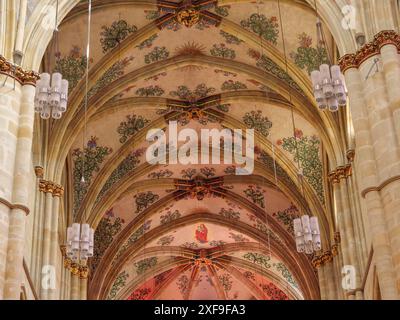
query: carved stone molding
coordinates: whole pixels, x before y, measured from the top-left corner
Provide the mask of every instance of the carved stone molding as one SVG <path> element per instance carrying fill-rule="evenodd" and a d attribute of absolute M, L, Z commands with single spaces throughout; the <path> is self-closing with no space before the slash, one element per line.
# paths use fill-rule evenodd
<path fill-rule="evenodd" d="M 341 166 L 337 168 L 335 170 L 328 174 L 328 178 L 329 180 L 332 184 L 339 183 L 341 179 L 346 179 L 352 175 L 352 165 L 350 164 L 345 165 L 347 166 Z"/>
<path fill-rule="evenodd" d="M 40 179 L 43 179 L 44 174 L 44 170 L 43 167 L 39 166 L 35 166 L 35 169 L 34 167 L 36 177 Z"/>
<path fill-rule="evenodd" d="M 400 180 L 400 175 L 398 175 L 390 178 L 381 183 L 379 186 L 370 187 L 365 189 L 361 192 L 362 197 L 365 198 L 368 193 L 371 192 L 375 191 L 379 192 L 384 188 L 390 184 L 398 180 Z"/>
<path fill-rule="evenodd" d="M 355 150 L 351 149 L 346 152 L 346 156 L 348 160 L 350 163 L 354 162 L 355 154 Z"/>
<path fill-rule="evenodd" d="M 22 69 L 22 68 L 18 66 L 14 66 L 11 62 L 7 61 L 4 57 L 0 55 L 0 74 L 3 74 L 9 76 L 9 77 L 14 79 L 20 83 L 22 85 L 31 85 L 35 86 L 36 85 L 36 81 L 40 78 L 39 74 L 33 71 L 26 71 Z"/>
<path fill-rule="evenodd" d="M 46 193 L 50 193 L 54 196 L 60 197 L 63 196 L 64 192 L 64 187 L 51 181 L 46 181 L 48 180 L 41 179 L 39 182 L 39 191 L 42 192 Z"/>
<path fill-rule="evenodd" d="M 362 63 L 371 57 L 379 54 L 382 47 L 386 45 L 392 45 L 396 46 L 400 54 L 400 35 L 393 30 L 384 30 L 375 35 L 374 39 L 370 42 L 366 44 L 362 47 L 354 54 L 347 54 L 339 59 L 339 64 L 343 73 L 350 68 L 354 68 L 358 69 Z"/>
<path fill-rule="evenodd" d="M 87 279 L 89 275 L 89 270 L 88 266 L 75 263 L 69 258 L 67 257 L 66 250 L 66 246 L 61 244 L 60 248 L 64 262 L 63 261 L 64 268 L 68 269 L 71 273 L 71 274 L 76 275 L 80 277 L 80 279 Z"/>
<path fill-rule="evenodd" d="M 321 254 L 315 256 L 312 260 L 312 264 L 314 268 L 318 268 L 323 266 L 328 263 L 333 261 L 333 258 L 337 256 L 339 253 L 339 248 L 341 241 L 341 239 L 340 232 L 335 232 L 334 235 L 334 244 L 332 245 L 330 250 L 328 250 Z"/>
<path fill-rule="evenodd" d="M 7 200 L 3 198 L 0 197 L 0 203 L 4 204 L 6 206 L 12 210 L 13 209 L 18 209 L 24 211 L 26 215 L 29 215 L 30 211 L 30 209 L 26 206 L 19 204 L 13 204 Z"/>

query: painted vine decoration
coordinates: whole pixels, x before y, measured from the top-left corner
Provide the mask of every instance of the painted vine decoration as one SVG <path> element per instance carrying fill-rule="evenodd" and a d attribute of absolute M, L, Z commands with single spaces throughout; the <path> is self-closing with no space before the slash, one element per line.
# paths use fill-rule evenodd
<path fill-rule="evenodd" d="M 89 98 L 93 96 L 102 89 L 113 82 L 123 76 L 125 72 L 125 68 L 129 65 L 134 58 L 132 57 L 125 57 L 125 58 L 114 63 L 99 79 L 93 87 L 89 90 L 88 95 Z"/>
<path fill-rule="evenodd" d="M 144 87 L 140 88 L 136 90 L 136 95 L 143 97 L 157 97 L 162 96 L 165 92 L 160 86 L 156 85 L 155 86 L 151 85 L 152 86 Z"/>
<path fill-rule="evenodd" d="M 176 284 L 177 284 L 178 288 L 184 298 L 185 294 L 186 295 L 189 288 L 189 279 L 187 275 L 183 275 L 179 277 Z"/>
<path fill-rule="evenodd" d="M 155 179 L 168 178 L 172 176 L 173 174 L 173 172 L 167 169 L 163 170 L 162 170 L 155 172 L 153 172 L 148 175 L 148 178 Z"/>
<path fill-rule="evenodd" d="M 181 212 L 180 214 L 179 210 L 175 210 L 174 212 L 170 211 L 169 211 L 163 215 L 161 215 L 160 220 L 160 225 L 164 225 L 172 222 L 175 220 L 180 218 L 181 216 Z"/>
<path fill-rule="evenodd" d="M 173 235 L 166 235 L 168 236 L 161 237 L 157 242 L 158 245 L 165 246 L 170 245 L 174 240 L 175 239 Z"/>
<path fill-rule="evenodd" d="M 223 208 L 222 207 L 219 213 L 222 216 L 228 219 L 235 220 L 237 221 L 240 220 L 240 212 L 238 211 L 236 211 L 231 208 L 227 209 Z"/>
<path fill-rule="evenodd" d="M 141 237 L 151 228 L 151 224 L 152 220 L 147 220 L 149 221 L 144 222 L 138 229 L 134 231 L 127 241 L 118 251 L 115 257 L 112 262 L 113 266 L 118 260 L 121 255 L 128 249 L 130 245 L 134 244 Z"/>
<path fill-rule="evenodd" d="M 270 260 L 271 260 L 269 256 L 265 256 L 261 254 L 252 252 L 249 252 L 245 254 L 244 253 L 243 258 L 255 264 L 257 264 L 267 269 L 271 268 Z"/>
<path fill-rule="evenodd" d="M 97 203 L 112 186 L 119 181 L 126 175 L 130 172 L 134 170 L 140 162 L 140 157 L 144 154 L 144 149 L 139 149 L 130 153 L 118 166 L 112 173 L 102 188 L 97 198 L 95 203 Z"/>
<path fill-rule="evenodd" d="M 138 132 L 146 126 L 150 121 L 145 118 L 142 116 L 138 116 L 135 114 L 131 114 L 133 115 L 127 115 L 125 121 L 122 121 L 117 129 L 118 134 L 120 135 L 120 140 L 119 138 L 120 143 L 125 143 L 128 139 L 128 138 L 132 136 Z"/>
<path fill-rule="evenodd" d="M 221 44 L 214 44 L 212 48 L 210 49 L 210 53 L 212 56 L 219 57 L 227 59 L 234 59 L 236 58 L 236 54 L 234 50 L 230 48 L 226 47 L 224 43 L 219 43 Z"/>
<path fill-rule="evenodd" d="M 228 6 L 216 6 L 214 9 L 215 13 L 221 16 L 225 17 L 229 16 L 229 11 L 231 7 L 232 6 L 226 5 Z"/>
<path fill-rule="evenodd" d="M 278 140 L 277 144 L 281 146 L 285 150 L 294 156 L 294 161 L 297 162 L 299 161 L 305 178 L 315 191 L 321 203 L 325 203 L 324 196 L 322 171 L 322 163 L 320 157 L 320 141 L 316 135 L 309 136 L 304 136 L 302 130 L 296 128 L 294 137 L 290 137 Z"/>
<path fill-rule="evenodd" d="M 299 86 L 286 72 L 286 71 L 279 66 L 271 59 L 264 54 L 262 54 L 253 49 L 248 49 L 248 55 L 256 61 L 256 66 L 265 71 L 272 74 L 281 80 L 285 82 L 291 87 L 301 94 L 301 95 L 306 96 L 302 90 Z"/>
<path fill-rule="evenodd" d="M 206 178 L 210 178 L 215 176 L 216 175 L 216 171 L 215 168 L 209 167 L 205 167 L 200 169 L 201 174 L 205 176 Z"/>
<path fill-rule="evenodd" d="M 134 196 L 136 206 L 136 210 L 135 213 L 139 213 L 148 208 L 148 207 L 159 199 L 159 195 L 156 194 L 151 191 L 146 191 L 148 192 L 142 192 Z"/>
<path fill-rule="evenodd" d="M 222 30 L 220 30 L 220 34 L 225 40 L 228 44 L 232 44 L 239 45 L 244 41 L 235 36 L 229 33 Z"/>
<path fill-rule="evenodd" d="M 94 244 L 95 242 L 94 250 L 94 254 L 90 266 L 92 273 L 93 273 L 101 259 L 103 255 L 108 248 L 112 242 L 115 236 L 120 232 L 125 221 L 119 217 L 115 217 L 112 208 L 106 212 L 104 217 L 101 219 L 99 224 L 96 229 L 94 237 Z"/>
<path fill-rule="evenodd" d="M 289 300 L 288 296 L 280 289 L 273 284 L 274 283 L 270 283 L 268 284 L 261 284 L 259 285 L 263 291 L 269 298 L 269 300 Z"/>
<path fill-rule="evenodd" d="M 226 242 L 222 240 L 213 240 L 209 242 L 210 247 L 218 247 L 222 246 L 226 244 Z"/>
<path fill-rule="evenodd" d="M 146 19 L 150 20 L 154 20 L 159 18 L 161 15 L 160 11 L 158 10 L 146 10 L 144 11 L 146 15 Z"/>
<path fill-rule="evenodd" d="M 102 27 L 102 31 L 100 34 L 100 42 L 103 49 L 103 53 L 107 52 L 118 46 L 121 42 L 131 34 L 137 31 L 137 27 L 133 25 L 128 24 L 126 21 L 121 19 L 113 22 L 111 26 L 107 26 L 103 25 Z"/>
<path fill-rule="evenodd" d="M 286 266 L 281 262 L 277 262 L 279 263 L 274 264 L 274 267 L 278 270 L 276 271 L 280 271 L 282 275 L 287 281 L 289 283 L 295 287 L 296 287 L 297 289 L 298 285 L 294 278 L 292 274 Z"/>
<path fill-rule="evenodd" d="M 188 168 L 189 169 L 185 169 L 181 171 L 182 177 L 184 179 L 192 180 L 191 179 L 196 175 L 197 171 L 196 169 Z"/>
<path fill-rule="evenodd" d="M 325 64 L 329 64 L 329 60 L 327 52 L 324 46 L 317 46 L 317 48 L 312 47 L 312 38 L 305 33 L 298 34 L 299 46 L 296 51 L 291 53 L 290 56 L 294 60 L 296 65 L 302 69 L 306 69 L 310 75 L 313 70 L 318 70 L 320 65 Z"/>
<path fill-rule="evenodd" d="M 279 211 L 272 213 L 272 216 L 282 223 L 291 234 L 294 234 L 293 220 L 299 217 L 300 214 L 297 208 L 297 207 L 292 204 L 290 207 L 282 211 Z"/>
<path fill-rule="evenodd" d="M 250 240 L 242 235 L 243 234 L 236 234 L 231 232 L 229 236 L 229 238 L 233 239 L 236 242 L 249 242 Z"/>
<path fill-rule="evenodd" d="M 277 42 L 279 34 L 279 26 L 277 17 L 273 16 L 268 18 L 263 14 L 253 13 L 248 19 L 240 21 L 241 26 L 250 30 L 259 36 L 271 43 L 277 46 Z"/>
<path fill-rule="evenodd" d="M 170 54 L 166 47 L 165 46 L 161 47 L 156 46 L 151 52 L 145 55 L 145 63 L 148 64 L 164 60 L 168 58 Z"/>
<path fill-rule="evenodd" d="M 247 85 L 239 81 L 227 80 L 222 84 L 221 89 L 223 91 L 232 91 L 245 90 L 247 89 Z"/>
<path fill-rule="evenodd" d="M 231 291 L 233 283 L 231 274 L 225 273 L 218 277 L 219 281 L 221 284 L 225 292 L 228 293 Z"/>
<path fill-rule="evenodd" d="M 265 208 L 264 194 L 262 189 L 258 186 L 254 186 L 250 185 L 248 188 L 243 191 L 245 193 L 246 197 L 251 199 L 254 204 L 256 204 L 262 208 Z"/>
<path fill-rule="evenodd" d="M 264 117 L 261 110 L 254 111 L 248 112 L 244 115 L 243 120 L 247 127 L 251 129 L 254 129 L 262 134 L 263 136 L 268 137 L 269 135 L 269 131 L 272 127 L 272 122 L 265 115 Z"/>
<path fill-rule="evenodd" d="M 153 45 L 154 41 L 158 38 L 158 34 L 155 34 L 146 39 L 138 45 L 135 47 L 141 50 L 146 49 L 144 48 L 149 48 Z"/>
<path fill-rule="evenodd" d="M 111 154 L 112 150 L 111 148 L 104 146 L 98 146 L 98 137 L 92 136 L 83 151 L 80 149 L 76 149 L 72 152 L 72 156 L 74 164 L 73 176 L 74 190 L 74 215 L 77 212 L 87 192 L 89 186 L 91 182 L 92 177 L 94 173 L 100 171 L 100 167 L 107 155 Z M 85 180 L 85 184 L 81 182 L 82 174 Z"/>
<path fill-rule="evenodd" d="M 69 84 L 69 90 L 72 91 L 83 77 L 86 71 L 87 57 L 82 55 L 80 52 L 81 49 L 77 46 L 73 46 L 68 56 L 61 58 L 61 53 L 58 52 L 56 56 L 57 57 L 55 66 L 54 71 L 62 74 L 64 79 L 68 80 Z"/>
<path fill-rule="evenodd" d="M 117 294 L 121 289 L 121 288 L 125 286 L 126 282 L 127 278 L 128 280 L 129 274 L 125 271 L 124 271 L 118 275 L 114 282 L 110 291 L 108 295 L 107 300 L 114 300 Z"/>
<path fill-rule="evenodd" d="M 129 296 L 127 300 L 146 300 L 151 293 L 151 289 L 149 288 L 140 288 L 135 291 Z"/>
<path fill-rule="evenodd" d="M 152 258 L 147 258 L 142 260 L 135 263 L 134 264 L 136 271 L 137 274 L 140 275 L 144 273 L 148 270 L 152 268 L 157 265 L 158 259 L 157 257 L 150 257 Z"/>
<path fill-rule="evenodd" d="M 215 92 L 215 88 L 211 87 L 207 87 L 205 83 L 200 83 L 202 84 L 197 85 L 195 89 L 193 91 L 188 88 L 187 86 L 183 85 L 179 86 L 177 90 L 175 91 L 171 91 L 170 94 L 173 97 L 177 97 L 183 100 L 187 100 L 191 101 L 196 100 L 207 97 L 209 95 Z"/>

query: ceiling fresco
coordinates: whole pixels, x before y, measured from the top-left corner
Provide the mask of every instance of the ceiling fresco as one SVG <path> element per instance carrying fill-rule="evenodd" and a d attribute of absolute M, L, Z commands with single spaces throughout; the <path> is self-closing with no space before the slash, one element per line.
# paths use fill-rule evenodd
<path fill-rule="evenodd" d="M 85 88 L 87 10 L 85 0 L 69 13 L 60 26 L 59 41 L 50 44 L 43 62 L 44 69 L 60 71 L 70 82 L 70 108 L 60 123 L 54 125 L 54 135 L 59 141 L 52 144 L 52 148 L 68 147 L 63 154 L 71 165 L 63 172 L 73 187 L 71 219 L 79 220 L 85 216 L 95 228 L 95 254 L 90 264 L 89 297 L 114 300 L 177 299 L 259 299 L 274 300 L 307 299 L 319 295 L 317 278 L 310 257 L 296 252 L 292 220 L 303 212 L 319 215 L 322 230 L 326 229 L 330 218 L 325 203 L 325 160 L 332 146 L 326 142 L 329 135 L 336 134 L 326 127 L 332 119 L 318 112 L 310 98 L 312 86 L 307 74 L 333 54 L 335 46 L 327 28 L 326 33 L 332 52 L 328 52 L 317 45 L 315 12 L 302 1 L 283 1 L 281 19 L 276 1 L 222 3 L 216 2 L 198 6 L 199 15 L 181 24 L 177 9 L 166 10 L 164 2 L 108 1 L 93 1 L 88 83 L 88 123 L 84 131 L 83 116 Z M 150 165 L 144 156 L 150 144 L 146 139 L 148 129 L 162 128 L 168 137 L 169 121 L 177 121 L 179 129 L 255 129 L 255 169 L 251 176 L 236 176 L 233 164 L 186 165 L 178 164 Z M 303 173 L 303 182 L 298 179 L 299 165 Z M 188 28 L 184 23 L 194 23 Z M 283 43 L 281 25 L 285 36 Z"/>

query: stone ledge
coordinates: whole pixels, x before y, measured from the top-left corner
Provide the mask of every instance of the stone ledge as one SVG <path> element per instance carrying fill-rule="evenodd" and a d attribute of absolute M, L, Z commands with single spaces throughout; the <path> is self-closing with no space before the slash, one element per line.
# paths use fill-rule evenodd
<path fill-rule="evenodd" d="M 9 202 L 9 201 L 5 199 L 0 197 L 0 203 L 1 203 L 8 207 L 12 210 L 13 209 L 19 209 L 25 212 L 27 216 L 28 214 L 29 216 L 30 211 L 31 210 L 27 207 L 23 205 L 19 204 L 13 204 Z"/>

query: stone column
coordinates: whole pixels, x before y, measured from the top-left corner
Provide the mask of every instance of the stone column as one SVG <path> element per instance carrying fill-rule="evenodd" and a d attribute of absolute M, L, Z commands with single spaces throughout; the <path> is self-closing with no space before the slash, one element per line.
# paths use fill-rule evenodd
<path fill-rule="evenodd" d="M 10 77 L 4 82 L 6 75 L 0 75 L 0 80 L 3 85 L 0 86 L 0 176 L 0 264 L 0 300 L 4 299 L 4 285 L 5 285 L 7 257 L 9 221 L 10 210 L 12 206 L 13 179 L 17 141 L 20 107 L 21 85 L 17 82 L 14 90 L 14 79 Z M 0 65 L 7 63 L 0 55 Z"/>
<path fill-rule="evenodd" d="M 43 217 L 43 205 L 44 199 L 43 192 L 40 191 L 39 186 L 40 180 L 43 179 L 43 168 L 39 166 L 35 166 L 35 172 L 37 179 L 37 188 L 35 188 L 35 198 L 34 217 L 32 239 L 32 255 L 30 267 L 32 277 L 36 288 L 40 288 L 40 272 L 41 254 L 42 256 L 41 247 L 41 241 Z"/>
<path fill-rule="evenodd" d="M 80 288 L 80 280 L 79 271 L 75 272 L 72 272 L 71 275 L 71 282 L 70 299 L 73 300 L 80 300 L 80 293 L 81 295 Z M 77 265 L 76 268 L 78 268 Z"/>
<path fill-rule="evenodd" d="M 53 199 L 54 185 L 52 182 L 41 180 L 41 189 L 45 194 L 44 218 L 43 225 L 42 250 L 42 257 L 41 270 L 46 266 L 51 266 L 50 256 L 51 238 L 51 234 L 53 206 Z M 48 288 L 44 288 L 41 284 L 40 296 L 43 301 L 49 299 L 49 292 Z"/>
<path fill-rule="evenodd" d="M 87 277 L 81 277 L 80 280 L 80 300 L 87 300 L 87 284 L 88 280 Z"/>
<path fill-rule="evenodd" d="M 53 205 L 51 218 L 50 241 L 50 247 L 49 264 L 55 267 L 58 265 L 58 253 L 59 248 L 58 225 L 59 209 L 60 201 L 60 197 L 62 197 L 64 191 L 63 187 L 59 185 L 55 185 L 53 193 Z M 47 297 L 51 300 L 59 299 L 59 295 L 57 298 L 57 293 L 60 290 L 54 289 L 50 289 Z M 58 270 L 60 269 L 55 269 Z"/>
<path fill-rule="evenodd" d="M 21 277 L 23 273 L 23 258 L 25 238 L 25 218 L 29 210 L 26 210 L 29 204 L 30 185 L 28 177 L 32 167 L 31 158 L 34 116 L 34 103 L 35 87 L 31 85 L 24 85 L 22 88 L 17 144 L 14 165 L 14 173 L 12 199 L 12 203 L 18 203 L 20 206 L 14 206 L 10 211 L 7 254 L 7 262 L 5 276 L 4 299 L 11 299 L 16 300 L 20 298 L 21 282 Z"/>
<path fill-rule="evenodd" d="M 391 246 L 390 236 L 385 215 L 384 204 L 388 199 L 382 199 L 379 188 L 383 177 L 389 177 L 397 171 L 398 153 L 398 146 L 393 134 L 393 125 L 385 107 L 386 102 L 385 90 L 381 75 L 369 72 L 372 68 L 374 57 L 371 57 L 371 51 L 376 45 L 377 54 L 379 54 L 379 46 L 375 43 L 379 37 L 375 37 L 374 43 L 367 45 L 369 55 L 364 58 L 364 51 L 360 50 L 357 55 L 348 55 L 342 58 L 340 64 L 344 72 L 349 93 L 350 107 L 354 128 L 356 147 L 356 154 L 354 170 L 357 175 L 357 181 L 362 194 L 365 198 L 366 213 L 369 221 L 371 238 L 373 244 L 378 277 L 383 299 L 398 299 L 399 294 L 396 285 L 396 277 L 393 261 L 393 252 Z M 395 211 L 399 213 L 399 205 Z M 365 81 L 368 75 L 369 79 Z"/>
<path fill-rule="evenodd" d="M 325 278 L 324 269 L 321 267 L 319 267 L 318 270 L 318 274 L 319 284 L 320 290 L 321 300 L 326 300 L 328 299 L 327 294 L 326 280 Z"/>

